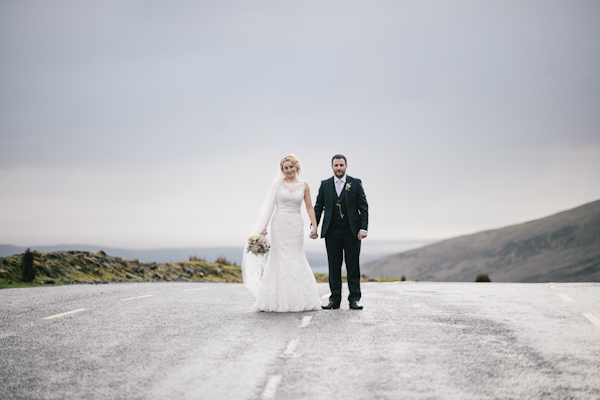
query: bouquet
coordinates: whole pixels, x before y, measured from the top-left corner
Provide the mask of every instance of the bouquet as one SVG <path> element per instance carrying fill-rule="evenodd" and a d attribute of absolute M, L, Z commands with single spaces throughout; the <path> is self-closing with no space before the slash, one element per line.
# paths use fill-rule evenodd
<path fill-rule="evenodd" d="M 253 253 L 254 255 L 265 254 L 270 250 L 270 244 L 266 237 L 262 235 L 254 235 L 248 239 L 247 251 Z"/>

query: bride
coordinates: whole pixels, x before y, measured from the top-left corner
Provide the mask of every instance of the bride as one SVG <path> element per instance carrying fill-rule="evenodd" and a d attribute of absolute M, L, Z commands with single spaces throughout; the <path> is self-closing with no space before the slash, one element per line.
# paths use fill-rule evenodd
<path fill-rule="evenodd" d="M 301 213 L 301 207 L 303 200 L 312 223 L 311 238 L 317 238 L 316 217 L 311 201 L 309 185 L 297 177 L 301 168 L 297 158 L 292 153 L 280 160 L 281 175 L 275 179 L 259 216 L 259 220 L 252 233 L 266 235 L 266 227 L 271 219 L 271 249 L 265 265 L 264 259 L 246 250 L 242 264 L 244 283 L 257 299 L 254 307 L 255 311 L 294 312 L 321 309 L 319 294 L 315 278 L 304 253 L 304 223 Z"/>

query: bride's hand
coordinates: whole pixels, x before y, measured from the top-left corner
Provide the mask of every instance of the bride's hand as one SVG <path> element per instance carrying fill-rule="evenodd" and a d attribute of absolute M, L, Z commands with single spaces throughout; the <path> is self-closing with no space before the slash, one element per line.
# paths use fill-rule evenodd
<path fill-rule="evenodd" d="M 315 228 L 314 227 L 311 231 L 310 236 L 311 239 L 317 239 L 318 237 L 317 229 Z"/>
<path fill-rule="evenodd" d="M 266 236 L 267 235 L 267 231 L 266 228 L 262 230 L 261 233 L 262 236 Z"/>

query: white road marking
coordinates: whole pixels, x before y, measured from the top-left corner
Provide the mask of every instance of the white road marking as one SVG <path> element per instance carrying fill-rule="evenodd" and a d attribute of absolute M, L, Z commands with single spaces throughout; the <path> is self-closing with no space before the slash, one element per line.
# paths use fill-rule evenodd
<path fill-rule="evenodd" d="M 321 298 L 328 298 L 329 296 L 329 294 L 324 294 L 326 295 L 321 296 Z"/>
<path fill-rule="evenodd" d="M 154 295 L 145 295 L 143 296 L 135 297 L 123 299 L 121 299 L 121 301 L 125 301 L 137 299 L 151 297 Z"/>
<path fill-rule="evenodd" d="M 312 319 L 312 316 L 304 316 L 302 322 L 300 326 L 300 328 L 306 328 L 309 324 Z"/>
<path fill-rule="evenodd" d="M 555 289 L 558 287 L 551 285 L 550 287 L 551 289 Z"/>
<path fill-rule="evenodd" d="M 572 302 L 575 301 L 568 296 L 564 294 L 558 294 L 559 297 L 566 302 Z"/>
<path fill-rule="evenodd" d="M 55 315 L 43 318 L 44 319 L 52 319 L 75 313 L 80 312 L 86 310 L 84 309 L 79 309 L 75 310 L 67 312 L 60 314 Z"/>
<path fill-rule="evenodd" d="M 586 318 L 593 324 L 600 328 L 600 319 L 598 318 L 594 315 L 590 313 L 585 313 L 582 315 Z"/>
<path fill-rule="evenodd" d="M 295 339 L 293 341 L 292 339 L 280 357 L 283 358 L 296 358 L 298 357 L 295 352 L 295 350 L 299 344 L 299 340 Z"/>
<path fill-rule="evenodd" d="M 276 394 L 277 388 L 281 381 L 281 376 L 279 375 L 275 375 L 270 377 L 261 396 L 261 399 L 274 399 Z"/>

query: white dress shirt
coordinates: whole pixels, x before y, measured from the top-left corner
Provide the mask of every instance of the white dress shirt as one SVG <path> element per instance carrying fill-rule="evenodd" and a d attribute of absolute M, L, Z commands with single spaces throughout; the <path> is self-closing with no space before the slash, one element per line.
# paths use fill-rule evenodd
<path fill-rule="evenodd" d="M 339 197 L 345 185 L 346 181 L 346 175 L 345 175 L 340 179 L 339 179 L 336 177 L 334 178 L 336 191 Z"/>

